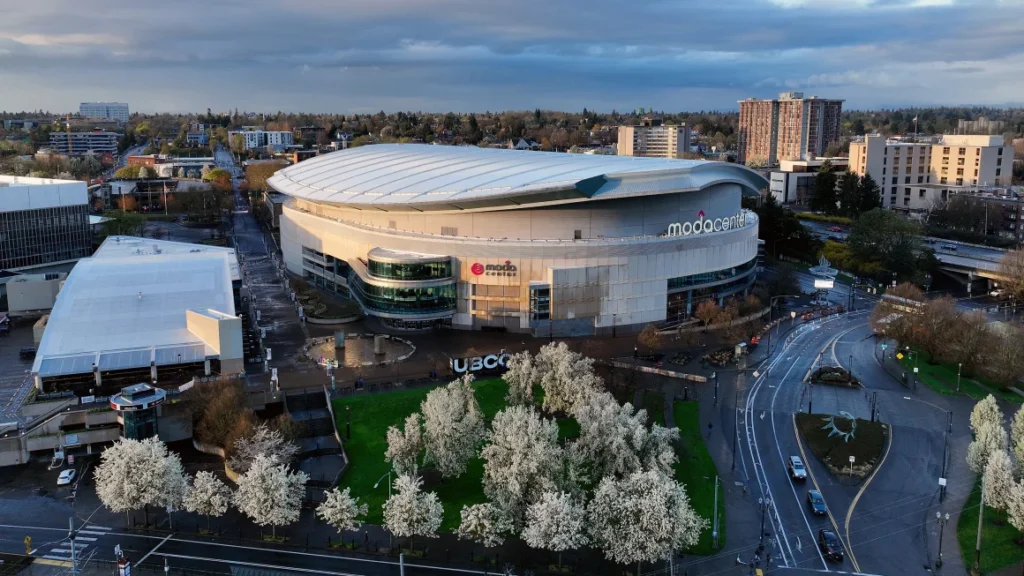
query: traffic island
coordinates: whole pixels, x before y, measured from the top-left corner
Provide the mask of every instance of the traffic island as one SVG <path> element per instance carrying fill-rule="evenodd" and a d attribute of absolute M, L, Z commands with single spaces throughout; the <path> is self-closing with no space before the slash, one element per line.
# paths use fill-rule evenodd
<path fill-rule="evenodd" d="M 888 425 L 854 417 L 842 411 L 839 415 L 830 415 L 799 413 L 794 415 L 795 424 L 808 448 L 826 467 L 834 476 L 859 481 L 869 476 L 876 465 L 881 459 L 888 441 L 889 429 Z"/>
<path fill-rule="evenodd" d="M 810 374 L 809 381 L 814 384 L 819 384 L 842 387 L 855 388 L 860 388 L 861 384 L 857 378 L 852 376 L 846 369 L 838 366 L 825 366 L 817 369 Z"/>

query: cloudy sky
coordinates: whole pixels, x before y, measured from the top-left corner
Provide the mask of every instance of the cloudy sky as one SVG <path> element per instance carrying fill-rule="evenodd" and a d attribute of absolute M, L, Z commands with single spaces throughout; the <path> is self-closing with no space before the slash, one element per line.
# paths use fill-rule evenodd
<path fill-rule="evenodd" d="M 40 0 L 33 2 L 0 1 L 0 110 L 75 110 L 81 100 L 126 100 L 134 111 L 274 110 L 345 113 L 405 110 L 474 111 L 511 109 L 624 110 L 641 106 L 667 110 L 735 109 L 738 98 L 764 97 L 791 90 L 847 100 L 847 108 L 870 108 L 925 104 L 1024 104 L 1024 0 L 134 0 Z"/>

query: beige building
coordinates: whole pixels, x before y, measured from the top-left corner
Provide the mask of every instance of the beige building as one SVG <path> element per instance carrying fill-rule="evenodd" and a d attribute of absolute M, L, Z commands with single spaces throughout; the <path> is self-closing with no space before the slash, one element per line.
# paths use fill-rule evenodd
<path fill-rule="evenodd" d="M 784 160 L 809 160 L 824 155 L 828 145 L 840 138 L 840 119 L 843 100 L 818 98 L 814 96 L 805 98 L 801 92 L 781 93 L 777 100 L 760 100 L 751 98 L 739 102 L 740 112 L 738 139 L 738 162 L 743 163 L 752 162 L 773 166 Z"/>
<path fill-rule="evenodd" d="M 913 143 L 888 141 L 882 135 L 869 135 L 861 142 L 852 143 L 850 149 L 850 170 L 860 175 L 870 174 L 881 187 L 883 207 L 918 211 L 932 209 L 948 199 L 949 194 L 959 192 L 972 187 L 1003 186 L 1009 185 L 1012 173 L 1013 147 L 1004 144 L 1002 136 L 956 135 L 945 135 L 940 143 Z"/>
<path fill-rule="evenodd" d="M 684 158 L 686 153 L 690 152 L 691 132 L 690 127 L 684 124 L 680 125 L 663 125 L 660 120 L 652 120 L 646 119 L 640 126 L 619 126 L 618 133 L 617 155 L 622 156 L 651 157 L 662 158 Z"/>

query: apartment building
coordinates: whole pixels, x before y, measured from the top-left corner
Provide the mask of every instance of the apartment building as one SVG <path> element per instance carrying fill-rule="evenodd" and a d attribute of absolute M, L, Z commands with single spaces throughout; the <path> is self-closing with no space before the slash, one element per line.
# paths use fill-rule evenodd
<path fill-rule="evenodd" d="M 770 174 L 770 192 L 779 204 L 791 204 L 808 205 L 814 192 L 814 186 L 817 175 L 826 161 L 830 164 L 832 172 L 839 174 L 848 171 L 848 159 L 840 157 L 834 158 L 818 158 L 811 160 L 782 160 L 777 170 L 772 170 Z"/>
<path fill-rule="evenodd" d="M 102 154 L 107 153 L 114 155 L 118 154 L 118 141 L 121 135 L 117 133 L 98 130 L 87 132 L 50 132 L 49 147 L 60 153 L 70 155 L 80 155 L 88 153 Z"/>
<path fill-rule="evenodd" d="M 618 126 L 618 132 L 617 155 L 624 156 L 666 158 L 684 158 L 686 153 L 690 152 L 691 132 L 690 127 L 684 124 L 678 125 L 664 125 L 660 120 L 644 119 L 640 125 L 634 126 Z"/>
<path fill-rule="evenodd" d="M 840 138 L 840 119 L 843 100 L 819 98 L 815 96 L 806 97 L 800 92 L 781 93 L 775 100 L 747 99 L 739 102 L 738 159 L 740 163 L 755 163 L 774 166 L 783 160 L 810 160 L 824 155 L 828 145 Z"/>
<path fill-rule="evenodd" d="M 850 170 L 860 175 L 871 174 L 881 188 L 884 207 L 915 211 L 929 210 L 948 199 L 949 195 L 974 187 L 1009 186 L 1012 174 L 1013 147 L 1004 144 L 1002 136 L 958 135 L 945 135 L 939 143 L 894 142 L 880 135 L 867 135 L 862 142 L 853 142 L 850 147 Z"/>
<path fill-rule="evenodd" d="M 121 122 L 127 122 L 129 119 L 129 108 L 127 103 L 109 102 L 80 102 L 79 115 L 85 118 L 109 120 L 115 120 Z"/>
<path fill-rule="evenodd" d="M 263 147 L 270 147 L 278 149 L 293 145 L 293 133 L 289 131 L 267 131 L 259 128 L 251 127 L 243 127 L 242 131 L 228 131 L 229 143 L 233 143 L 236 135 L 240 135 L 244 140 L 244 146 L 246 150 Z"/>

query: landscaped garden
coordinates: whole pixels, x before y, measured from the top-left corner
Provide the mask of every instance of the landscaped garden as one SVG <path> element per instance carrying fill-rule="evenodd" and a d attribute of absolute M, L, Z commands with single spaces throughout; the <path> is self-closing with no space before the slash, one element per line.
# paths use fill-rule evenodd
<path fill-rule="evenodd" d="M 835 476 L 851 476 L 851 466 L 848 458 L 853 455 L 852 477 L 865 478 L 877 463 L 886 449 L 889 431 L 888 425 L 859 418 L 854 419 L 843 415 L 832 415 L 797 413 L 795 417 L 797 426 L 808 448 Z"/>
<path fill-rule="evenodd" d="M 905 351 L 899 352 L 904 355 L 900 361 L 903 368 L 908 375 L 912 374 L 915 365 L 918 369 L 918 380 L 933 390 L 942 394 L 951 395 L 957 394 L 958 368 L 955 364 L 931 364 L 929 355 L 924 352 L 916 351 L 912 349 L 909 354 Z M 1017 404 L 1024 404 L 1024 397 L 1004 388 L 999 384 L 982 376 L 966 376 L 961 369 L 959 389 L 962 393 L 975 400 L 979 400 L 991 393 L 1003 400 Z"/>
<path fill-rule="evenodd" d="M 603 550 L 607 558 L 627 564 L 665 559 L 670 550 L 684 548 L 695 554 L 713 554 L 711 531 L 716 470 L 701 436 L 696 402 L 675 403 L 680 440 L 674 441 L 675 431 L 663 429 L 665 395 L 644 391 L 640 407 L 626 407 L 605 390 L 590 368 L 591 360 L 575 355 L 561 344 L 534 358 L 536 369 L 531 368 L 529 354 L 513 356 L 505 377 L 337 399 L 332 403 L 349 462 L 339 485 L 369 507 L 363 521 L 388 527 L 397 536 L 428 534 L 435 530 L 454 532 L 491 547 L 508 536 L 522 537 L 532 547 L 560 551 L 587 545 Z M 662 502 L 669 509 L 654 506 L 641 517 L 622 518 L 621 527 L 646 525 L 650 518 L 665 518 L 644 531 L 643 541 L 631 542 L 634 533 L 619 532 L 619 519 L 603 528 L 607 514 L 620 514 L 609 503 L 632 498 L 639 502 Z M 400 507 L 407 493 L 415 496 L 408 500 L 438 523 L 401 534 L 396 528 L 407 516 L 395 516 L 392 503 Z M 430 434 L 442 434 L 455 429 L 454 440 L 481 433 L 482 451 L 474 441 L 459 449 L 465 464 L 461 469 L 456 452 L 431 454 Z M 539 536 L 548 530 L 574 537 L 553 542 Z M 398 486 L 389 494 L 389 473 Z M 724 511 L 724 494 L 720 494 L 719 515 Z M 425 458 L 420 437 L 421 430 L 427 446 Z M 527 492 L 508 492 L 519 486 L 527 487 Z M 537 436 L 547 426 L 547 441 Z M 686 485 L 686 499 L 676 482 Z M 498 484 L 508 474 L 511 484 Z M 422 479 L 422 492 L 412 484 Z M 349 420 L 352 437 L 345 438 Z M 673 451 L 680 463 L 672 465 Z M 636 410 L 647 409 L 646 419 Z"/>

